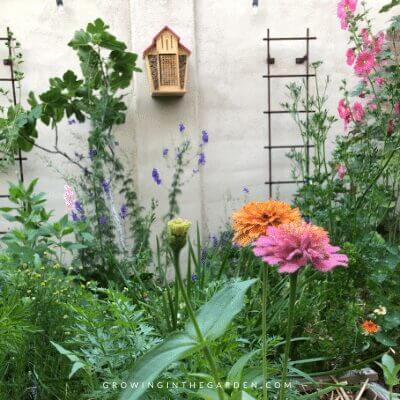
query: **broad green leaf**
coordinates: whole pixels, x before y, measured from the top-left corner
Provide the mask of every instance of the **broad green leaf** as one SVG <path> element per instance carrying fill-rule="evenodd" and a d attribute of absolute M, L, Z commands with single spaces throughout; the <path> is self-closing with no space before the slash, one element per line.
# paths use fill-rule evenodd
<path fill-rule="evenodd" d="M 396 346 L 396 342 L 389 337 L 384 333 L 383 332 L 379 332 L 374 336 L 377 341 L 382 344 L 389 347 L 394 346 Z"/>
<path fill-rule="evenodd" d="M 231 383 L 236 382 L 241 383 L 242 381 L 242 375 L 244 367 L 253 356 L 261 350 L 256 350 L 252 352 L 244 355 L 238 359 L 229 372 L 227 377 L 227 381 Z"/>
<path fill-rule="evenodd" d="M 146 389 L 146 385 L 142 385 L 142 383 L 151 382 L 158 377 L 159 374 L 172 363 L 189 356 L 200 349 L 202 346 L 194 339 L 185 333 L 181 333 L 173 336 L 163 342 L 154 348 L 137 362 L 136 366 L 133 372 L 131 382 L 136 385 L 137 383 L 137 388 L 129 387 L 122 395 L 121 400 L 134 400 L 139 399 Z"/>
<path fill-rule="evenodd" d="M 197 315 L 197 320 L 203 335 L 206 340 L 215 340 L 223 334 L 233 319 L 241 310 L 243 306 L 244 298 L 245 294 L 249 287 L 255 283 L 257 279 L 247 280 L 248 281 L 235 282 L 227 285 L 215 294 L 210 301 L 203 305 L 200 309 Z M 192 337 L 196 337 L 196 333 L 193 324 L 189 323 L 186 329 L 187 333 Z"/>
<path fill-rule="evenodd" d="M 204 389 L 200 389 L 195 393 L 197 397 L 202 399 L 205 400 L 219 400 L 219 398 L 218 393 L 216 389 L 208 388 L 202 388 Z M 224 398 L 227 398 L 226 394 L 225 396 L 224 394 Z"/>
<path fill-rule="evenodd" d="M 71 379 L 75 374 L 77 372 L 81 369 L 85 368 L 85 365 L 81 362 L 75 362 L 72 366 L 71 371 L 69 375 L 69 379 Z"/>
<path fill-rule="evenodd" d="M 391 373 L 395 368 L 395 363 L 394 358 L 387 354 L 384 354 L 382 357 L 382 364 L 388 368 Z"/>
<path fill-rule="evenodd" d="M 137 400 L 145 391 L 147 386 L 140 383 L 152 382 L 166 368 L 172 363 L 189 356 L 202 348 L 204 346 L 199 342 L 192 323 L 188 323 L 184 333 L 180 333 L 173 336 L 157 346 L 139 360 L 133 371 L 131 382 L 138 383 L 137 387 L 129 387 L 122 395 L 121 400 Z M 227 285 L 214 295 L 211 300 L 201 307 L 197 315 L 197 320 L 201 330 L 205 339 L 212 340 L 221 336 L 235 316 L 243 308 L 245 291 L 256 281 L 256 279 L 240 282 L 235 282 Z"/>
<path fill-rule="evenodd" d="M 393 329 L 398 327 L 399 325 L 400 327 L 400 312 L 395 312 L 385 316 L 385 328 L 388 329 Z"/>
<path fill-rule="evenodd" d="M 242 391 L 242 400 L 256 400 L 255 398 L 246 392 L 244 391 Z"/>

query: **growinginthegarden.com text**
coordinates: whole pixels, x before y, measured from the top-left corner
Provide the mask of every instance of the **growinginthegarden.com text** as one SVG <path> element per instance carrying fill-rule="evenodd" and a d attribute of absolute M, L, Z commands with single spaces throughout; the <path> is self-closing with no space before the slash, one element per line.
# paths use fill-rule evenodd
<path fill-rule="evenodd" d="M 102 388 L 115 390 L 120 389 L 162 389 L 200 389 L 207 388 L 211 389 L 215 388 L 236 389 L 258 389 L 262 388 L 262 385 L 256 382 L 231 382 L 227 384 L 220 383 L 216 384 L 212 382 L 199 381 L 199 382 L 184 381 L 180 382 L 168 382 L 163 381 L 153 382 L 146 382 L 124 381 L 119 382 L 115 381 L 105 381 Z M 281 382 L 267 382 L 266 387 L 270 389 L 280 389 L 282 386 Z M 291 382 L 285 382 L 283 385 L 286 388 L 291 388 L 292 386 Z"/>

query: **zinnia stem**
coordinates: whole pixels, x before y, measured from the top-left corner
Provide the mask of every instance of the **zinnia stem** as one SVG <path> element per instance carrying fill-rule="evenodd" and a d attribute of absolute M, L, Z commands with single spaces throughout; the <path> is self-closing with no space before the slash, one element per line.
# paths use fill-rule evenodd
<path fill-rule="evenodd" d="M 290 288 L 289 305 L 287 327 L 286 336 L 286 340 L 284 352 L 284 356 L 281 382 L 279 394 L 279 400 L 284 400 L 286 391 L 286 383 L 288 372 L 288 365 L 290 352 L 292 331 L 293 331 L 294 312 L 296 296 L 297 283 L 298 273 L 296 272 L 290 274 Z"/>
<path fill-rule="evenodd" d="M 215 360 L 209 347 L 206 343 L 206 341 L 199 326 L 188 295 L 183 282 L 181 273 L 180 268 L 180 250 L 173 250 L 174 256 L 173 258 L 176 277 L 178 284 L 180 290 L 184 299 L 188 312 L 190 318 L 196 332 L 199 341 L 203 346 L 204 353 L 209 364 L 212 375 L 215 383 L 218 396 L 219 400 L 224 400 L 224 393 L 220 385 L 219 375 Z"/>
<path fill-rule="evenodd" d="M 263 400 L 268 400 L 267 379 L 267 341 L 266 334 L 267 336 L 266 317 L 267 298 L 268 288 L 268 266 L 263 264 L 262 273 L 262 358 L 263 380 Z"/>

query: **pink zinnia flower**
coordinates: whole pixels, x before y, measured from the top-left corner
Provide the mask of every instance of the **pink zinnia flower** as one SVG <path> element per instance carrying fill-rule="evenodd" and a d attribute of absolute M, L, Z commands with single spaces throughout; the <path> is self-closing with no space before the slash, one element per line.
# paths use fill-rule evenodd
<path fill-rule="evenodd" d="M 256 241 L 253 251 L 255 255 L 261 257 L 263 261 L 271 265 L 279 265 L 279 273 L 292 273 L 309 264 L 321 272 L 327 272 L 338 266 L 347 266 L 348 262 L 348 258 L 346 255 L 337 253 L 341 248 L 330 245 L 327 232 L 321 228 L 303 221 L 303 222 L 284 224 L 275 227 L 273 226 L 267 227 L 267 236 L 262 236 Z"/>
<path fill-rule="evenodd" d="M 354 61 L 355 61 L 355 57 L 354 50 L 351 48 L 349 48 L 346 53 L 346 57 L 347 59 L 346 61 L 349 66 L 353 65 Z"/>
<path fill-rule="evenodd" d="M 361 52 L 360 53 L 356 59 L 354 67 L 355 73 L 360 76 L 364 75 L 368 75 L 375 66 L 375 57 L 373 53 L 369 51 L 365 50 Z"/>
<path fill-rule="evenodd" d="M 376 77 L 375 79 L 375 83 L 380 87 L 384 83 L 385 79 L 382 77 Z"/>
<path fill-rule="evenodd" d="M 336 168 L 337 175 L 339 180 L 343 180 L 345 175 L 347 171 L 347 169 L 345 165 L 343 164 L 338 164 Z"/>
<path fill-rule="evenodd" d="M 72 210 L 74 206 L 74 198 L 75 198 L 73 190 L 71 186 L 67 185 L 65 185 L 64 188 L 64 198 L 65 204 L 68 210 Z"/>
<path fill-rule="evenodd" d="M 350 109 L 343 98 L 339 102 L 337 110 L 340 118 L 343 119 L 346 130 L 351 117 L 351 113 Z"/>
<path fill-rule="evenodd" d="M 352 111 L 353 120 L 359 122 L 363 120 L 365 112 L 364 111 L 362 104 L 358 102 L 356 102 L 353 104 Z"/>
<path fill-rule="evenodd" d="M 353 14 L 355 12 L 357 4 L 357 0 L 340 0 L 337 6 L 337 15 L 341 22 L 341 28 L 343 29 L 347 29 L 348 25 L 348 18 L 349 14 Z"/>

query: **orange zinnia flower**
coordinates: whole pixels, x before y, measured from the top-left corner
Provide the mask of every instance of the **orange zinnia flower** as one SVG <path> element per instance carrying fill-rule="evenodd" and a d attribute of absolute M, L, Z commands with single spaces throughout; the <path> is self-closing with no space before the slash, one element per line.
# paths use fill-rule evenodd
<path fill-rule="evenodd" d="M 299 221 L 302 219 L 299 211 L 297 208 L 293 208 L 288 204 L 284 202 L 272 200 L 269 200 L 264 202 L 251 202 L 245 205 L 237 212 L 232 215 L 234 234 L 233 241 L 237 244 L 243 246 L 253 243 L 261 235 L 265 235 L 268 226 L 276 226 L 287 223 Z"/>
<path fill-rule="evenodd" d="M 379 331 L 380 327 L 374 322 L 370 320 L 365 320 L 362 325 L 362 327 L 363 331 L 367 334 L 375 334 Z"/>

